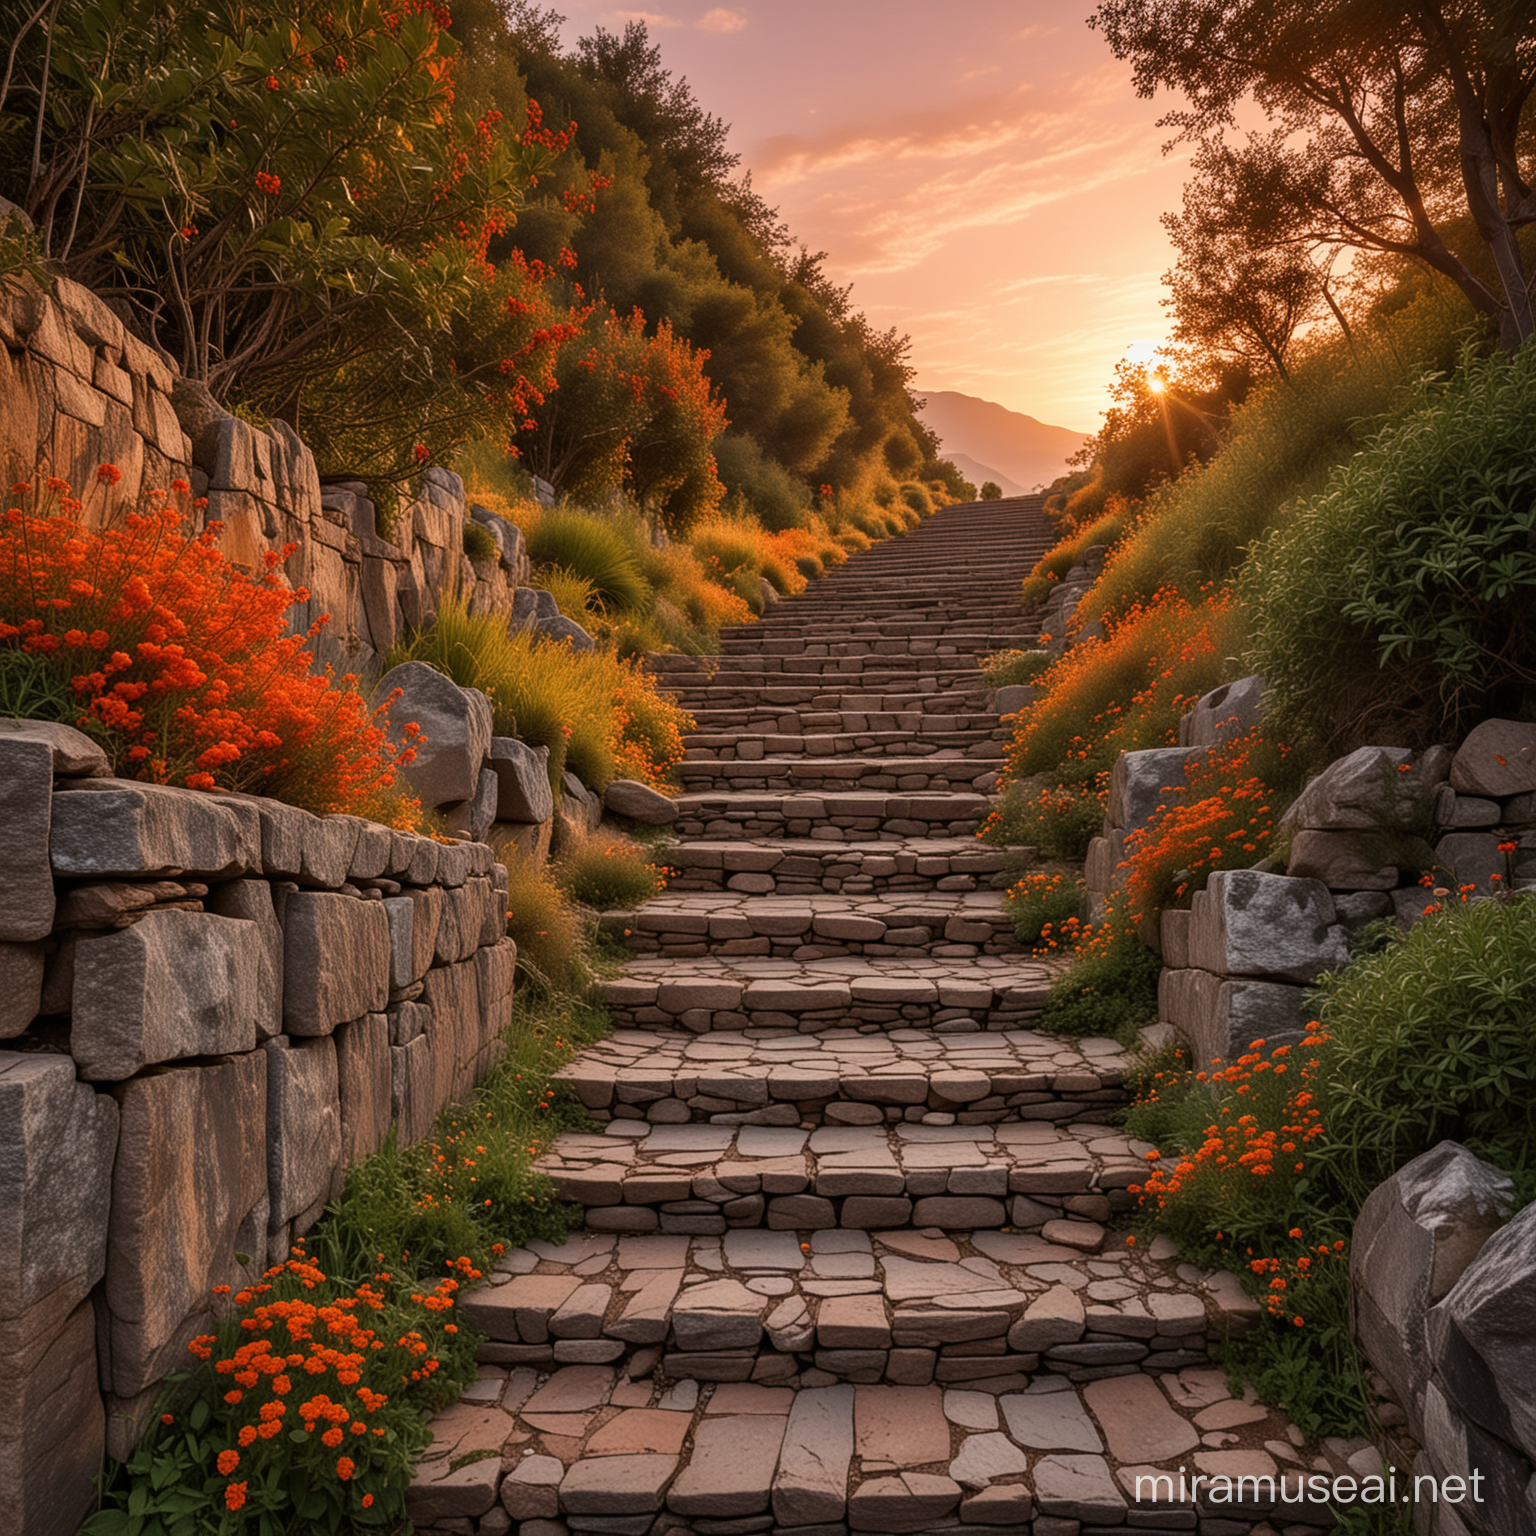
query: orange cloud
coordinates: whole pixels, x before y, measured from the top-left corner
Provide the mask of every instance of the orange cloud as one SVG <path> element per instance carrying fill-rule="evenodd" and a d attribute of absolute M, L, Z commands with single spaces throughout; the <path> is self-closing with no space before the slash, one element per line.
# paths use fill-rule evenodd
<path fill-rule="evenodd" d="M 682 27 L 684 23 L 669 15 L 645 11 L 625 10 L 611 12 L 613 19 L 623 22 L 640 22 L 653 29 L 663 30 Z"/>
<path fill-rule="evenodd" d="M 721 34 L 729 34 L 741 31 L 747 27 L 747 17 L 742 13 L 722 7 L 718 7 L 709 11 L 700 18 L 696 24 L 698 30 Z"/>

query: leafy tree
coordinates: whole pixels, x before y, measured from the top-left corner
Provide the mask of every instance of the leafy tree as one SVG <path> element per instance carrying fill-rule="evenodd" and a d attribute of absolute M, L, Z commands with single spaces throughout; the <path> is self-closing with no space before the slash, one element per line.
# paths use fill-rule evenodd
<path fill-rule="evenodd" d="M 1274 196 L 1261 216 L 1271 228 L 1266 242 L 1393 252 L 1429 266 L 1454 282 L 1479 312 L 1497 324 L 1506 347 L 1536 334 L 1529 282 L 1517 235 L 1536 218 L 1529 114 L 1536 80 L 1536 22 L 1529 5 L 1503 0 L 1114 0 L 1102 0 L 1090 23 L 1103 31 L 1117 56 L 1132 61 L 1137 91 L 1150 98 L 1160 88 L 1179 92 L 1189 105 L 1164 117 L 1181 139 L 1222 140 L 1250 99 L 1269 116 L 1275 130 L 1232 152 L 1246 170 L 1267 178 Z M 1456 217 L 1469 217 L 1480 252 L 1463 257 L 1448 236 Z"/>
<path fill-rule="evenodd" d="M 978 499 L 985 501 L 993 501 L 1002 499 L 1002 489 L 997 482 L 989 480 L 982 484 L 978 493 Z"/>
<path fill-rule="evenodd" d="M 516 293 L 526 273 L 501 277 L 485 258 L 489 239 L 510 223 L 529 185 L 566 147 L 533 119 L 521 134 L 503 132 L 499 112 L 475 118 L 454 108 L 453 43 L 436 8 L 413 0 L 338 0 L 323 11 L 287 0 L 124 0 L 109 7 L 60 2 L 32 13 L 27 0 L 0 0 L 15 44 L 0 103 L 0 185 L 35 221 L 46 253 L 67 273 L 116 297 L 195 381 L 305 427 L 325 463 L 331 434 L 361 471 L 400 479 L 422 456 L 517 402 L 538 346 L 539 306 Z"/>

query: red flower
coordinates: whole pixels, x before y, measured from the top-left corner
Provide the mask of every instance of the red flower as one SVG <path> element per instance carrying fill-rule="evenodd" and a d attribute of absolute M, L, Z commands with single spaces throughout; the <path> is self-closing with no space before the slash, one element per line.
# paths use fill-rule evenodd
<path fill-rule="evenodd" d="M 268 195 L 275 196 L 280 191 L 281 181 L 278 176 L 265 172 L 257 172 L 254 178 L 254 183 L 258 191 Z"/>
<path fill-rule="evenodd" d="M 115 485 L 119 483 L 122 477 L 120 469 L 114 464 L 106 463 L 98 466 L 96 472 L 96 478 L 98 482 Z"/>

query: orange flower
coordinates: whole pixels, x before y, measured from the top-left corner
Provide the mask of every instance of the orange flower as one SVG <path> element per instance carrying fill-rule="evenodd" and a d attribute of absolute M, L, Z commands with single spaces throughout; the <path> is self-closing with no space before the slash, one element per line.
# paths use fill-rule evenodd
<path fill-rule="evenodd" d="M 225 1501 L 227 1509 L 231 1511 L 236 1511 L 242 1508 L 246 1502 L 247 1482 L 243 1481 L 238 1483 L 230 1483 L 225 1489 Z"/>
<path fill-rule="evenodd" d="M 216 1462 L 217 1471 L 222 1475 L 227 1476 L 234 1471 L 241 1461 L 238 1451 L 231 1449 L 225 1449 L 219 1453 Z"/>
<path fill-rule="evenodd" d="M 347 1457 L 341 1457 L 336 1464 L 336 1470 L 338 1478 L 343 1481 L 351 1480 L 355 1469 L 353 1461 Z"/>

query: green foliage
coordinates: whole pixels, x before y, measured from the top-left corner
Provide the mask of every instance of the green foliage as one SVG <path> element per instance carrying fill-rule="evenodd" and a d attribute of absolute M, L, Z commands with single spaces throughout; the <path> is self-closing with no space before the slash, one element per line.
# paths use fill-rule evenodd
<path fill-rule="evenodd" d="M 665 875 L 642 848 L 627 839 L 587 837 L 562 850 L 553 870 L 554 879 L 573 901 L 598 911 L 633 909 L 657 894 L 665 885 Z"/>
<path fill-rule="evenodd" d="M 499 558 L 499 548 L 490 531 L 477 522 L 467 520 L 463 526 L 463 550 L 473 564 L 496 563 Z"/>
<path fill-rule="evenodd" d="M 1354 1346 L 1349 1313 L 1348 1269 L 1342 1261 L 1324 1265 L 1305 1287 L 1305 1325 L 1298 1329 L 1289 1317 L 1266 1318 L 1243 1338 L 1228 1342 L 1220 1356 L 1236 1387 L 1251 1383 L 1260 1400 L 1283 1410 L 1311 1437 L 1368 1435 L 1368 1414 L 1375 1400 L 1363 1377 L 1361 1359 Z"/>
<path fill-rule="evenodd" d="M 529 556 L 540 564 L 558 566 L 589 581 L 596 597 L 605 607 L 622 610 L 643 610 L 653 595 L 641 572 L 631 541 L 612 521 L 598 514 L 567 509 L 546 512 L 525 531 Z"/>
<path fill-rule="evenodd" d="M 0 647 L 0 718 L 26 718 L 68 722 L 80 715 L 80 706 L 72 694 L 67 677 L 43 655 L 36 655 L 11 647 Z"/>
<path fill-rule="evenodd" d="M 1045 856 L 1081 862 L 1103 825 L 1104 811 L 1102 794 L 1092 786 L 1079 783 L 1055 784 L 1046 774 L 1010 783 L 999 798 L 985 829 L 985 841 L 999 847 L 1034 847 Z"/>
<path fill-rule="evenodd" d="M 1361 423 L 1382 415 L 1400 401 L 1405 387 L 1424 370 L 1445 367 L 1453 360 L 1469 321 L 1466 309 L 1438 292 L 1429 292 L 1362 328 L 1353 350 L 1342 342 L 1321 348 L 1294 367 L 1291 384 L 1273 383 L 1255 391 L 1233 414 L 1218 454 L 1150 495 L 1136 527 L 1081 608 L 1082 618 L 1114 614 L 1170 585 L 1189 597 L 1207 583 L 1223 580 L 1239 568 L 1251 547 L 1271 528 L 1286 521 L 1292 502 L 1322 487 L 1332 467 L 1356 451 L 1365 438 Z"/>
<path fill-rule="evenodd" d="M 559 565 L 539 567 L 531 578 L 532 585 L 547 591 L 554 597 L 561 614 L 583 623 L 590 622 L 592 613 L 599 605 L 596 589 L 588 578 Z"/>
<path fill-rule="evenodd" d="M 1063 537 L 1036 565 L 1022 586 L 1022 601 L 1026 608 L 1047 600 L 1052 588 L 1080 562 L 1084 551 L 1092 547 L 1102 545 L 1112 549 L 1121 542 L 1134 523 L 1134 509 L 1123 497 L 1115 496 L 1096 507 L 1094 515 L 1089 516 Z"/>
<path fill-rule="evenodd" d="M 1313 1156 L 1321 1178 L 1353 1205 L 1405 1162 L 1449 1138 L 1508 1170 L 1530 1168 L 1536 1134 L 1536 896 L 1517 895 L 1508 900 L 1475 902 L 1427 918 L 1385 948 L 1357 958 L 1348 969 L 1322 981 L 1319 1017 L 1326 1035 L 1318 1095 L 1328 1135 Z"/>
<path fill-rule="evenodd" d="M 1050 929 L 1058 931 L 1062 924 L 1078 915 L 1083 896 L 1081 883 L 1062 874 L 1036 872 L 1024 876 L 1009 889 L 1004 900 L 1004 905 L 1013 923 L 1015 934 L 1021 944 L 1034 947 Z"/>
<path fill-rule="evenodd" d="M 988 480 L 982 484 L 977 494 L 977 499 L 984 501 L 993 501 L 1002 499 L 1002 488 L 994 481 Z"/>
<path fill-rule="evenodd" d="M 1004 650 L 984 658 L 980 665 L 983 676 L 988 686 L 995 689 L 1008 686 L 1032 683 L 1049 668 L 1054 659 L 1049 652 L 1042 650 Z"/>
<path fill-rule="evenodd" d="M 734 511 L 746 512 L 771 531 L 805 526 L 809 518 L 809 495 L 806 487 L 763 451 L 751 437 L 728 431 L 714 446 L 719 476 L 727 491 L 727 507 Z"/>
<path fill-rule="evenodd" d="M 1257 548 L 1244 571 L 1242 588 L 1255 616 L 1249 659 L 1271 684 L 1276 729 L 1334 753 L 1369 740 L 1412 744 L 1454 738 L 1477 715 L 1521 705 L 1521 688 L 1536 685 L 1536 470 L 1530 455 L 1530 422 L 1536 414 L 1536 349 L 1480 358 L 1466 354 L 1449 381 L 1420 380 L 1399 414 L 1333 474 L 1327 487 Z"/>
<path fill-rule="evenodd" d="M 1134 1043 L 1137 1031 L 1157 1019 L 1157 983 L 1161 968 L 1160 958 L 1129 933 L 1116 933 L 1082 952 L 1068 971 L 1055 982 L 1035 1026 L 1046 1032 L 1074 1037 L 1109 1036 L 1128 1046 Z"/>
<path fill-rule="evenodd" d="M 555 995 L 578 988 L 586 978 L 581 917 L 572 908 L 562 885 L 548 867 L 521 851 L 513 837 L 494 829 L 491 837 L 499 859 L 508 869 L 507 933 L 518 945 L 518 972 L 539 996 Z"/>

